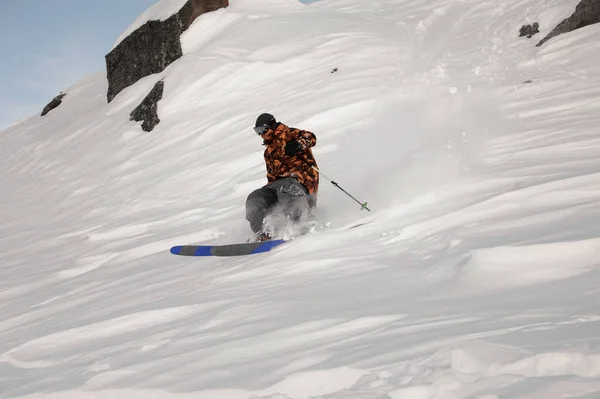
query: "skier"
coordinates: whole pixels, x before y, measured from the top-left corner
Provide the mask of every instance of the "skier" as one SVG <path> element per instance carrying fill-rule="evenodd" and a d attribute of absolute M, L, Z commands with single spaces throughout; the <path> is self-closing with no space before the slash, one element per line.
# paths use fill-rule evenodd
<path fill-rule="evenodd" d="M 263 113 L 257 118 L 254 130 L 262 139 L 265 147 L 264 156 L 266 167 L 268 184 L 252 192 L 248 197 L 246 203 L 246 219 L 250 222 L 250 226 L 255 235 L 254 241 L 259 242 L 271 239 L 274 232 L 270 226 L 265 226 L 265 218 L 272 214 L 282 214 L 294 222 L 298 222 L 304 219 L 316 205 L 319 177 L 316 162 L 310 149 L 316 145 L 316 136 L 311 132 L 289 127 L 282 123 L 276 121 L 275 117 L 268 113 Z"/>

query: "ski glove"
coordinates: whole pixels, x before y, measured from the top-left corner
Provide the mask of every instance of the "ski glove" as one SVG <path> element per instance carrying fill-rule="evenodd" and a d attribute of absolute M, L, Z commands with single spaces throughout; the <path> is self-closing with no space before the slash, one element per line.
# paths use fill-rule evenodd
<path fill-rule="evenodd" d="M 300 142 L 296 141 L 289 141 L 285 146 L 285 154 L 289 156 L 294 156 L 299 152 L 303 150 L 304 150 L 304 148 Z"/>

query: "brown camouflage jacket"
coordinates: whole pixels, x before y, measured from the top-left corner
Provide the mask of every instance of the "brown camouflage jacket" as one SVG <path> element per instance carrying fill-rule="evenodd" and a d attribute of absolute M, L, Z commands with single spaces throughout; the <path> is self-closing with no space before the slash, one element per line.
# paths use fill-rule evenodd
<path fill-rule="evenodd" d="M 311 132 L 289 127 L 281 123 L 275 130 L 270 130 L 262 136 L 266 147 L 264 153 L 264 158 L 266 163 L 268 183 L 271 183 L 278 179 L 289 177 L 294 177 L 305 186 L 310 195 L 315 195 L 318 190 L 319 176 L 317 171 L 311 167 L 318 167 L 312 153 L 311 148 L 316 145 L 316 136 Z M 289 156 L 285 154 L 285 146 L 287 142 L 295 140 L 298 142 L 302 148 L 295 156 Z"/>

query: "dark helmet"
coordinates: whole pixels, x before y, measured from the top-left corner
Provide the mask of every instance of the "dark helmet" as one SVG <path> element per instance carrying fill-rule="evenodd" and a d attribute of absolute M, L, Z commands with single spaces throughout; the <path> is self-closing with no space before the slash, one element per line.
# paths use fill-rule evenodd
<path fill-rule="evenodd" d="M 274 128 L 277 123 L 275 117 L 268 113 L 263 113 L 257 118 L 254 130 L 259 135 L 263 135 L 269 128 Z"/>

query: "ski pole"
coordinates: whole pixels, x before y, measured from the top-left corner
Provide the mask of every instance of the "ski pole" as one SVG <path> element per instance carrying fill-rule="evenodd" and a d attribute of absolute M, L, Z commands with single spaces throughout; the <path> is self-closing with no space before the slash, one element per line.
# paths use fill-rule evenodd
<path fill-rule="evenodd" d="M 339 184 L 332 180 L 328 178 L 320 172 L 320 170 L 314 166 L 311 167 L 318 172 L 321 176 L 330 182 L 336 187 L 338 188 L 356 202 L 361 205 L 361 210 L 365 209 L 370 212 L 370 210 L 367 206 L 367 202 L 362 203 L 346 191 L 341 187 L 340 188 Z"/>

